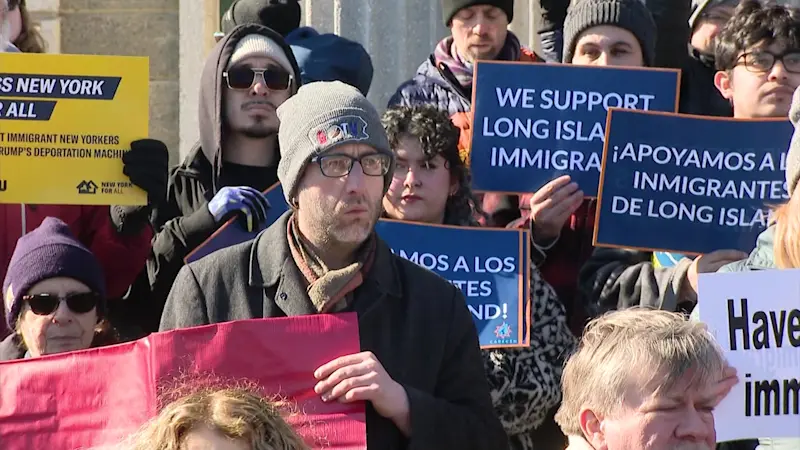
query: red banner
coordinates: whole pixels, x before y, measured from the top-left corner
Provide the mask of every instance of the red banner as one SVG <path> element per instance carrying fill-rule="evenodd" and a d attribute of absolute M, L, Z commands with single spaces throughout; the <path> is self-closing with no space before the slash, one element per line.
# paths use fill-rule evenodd
<path fill-rule="evenodd" d="M 239 321 L 154 334 L 140 340 L 119 345 L 45 357 L 0 363 L 0 449 L 26 449 L 75 450 L 117 443 L 156 414 L 159 388 L 168 385 L 175 380 L 194 376 L 255 382 L 271 394 L 279 395 L 295 404 L 300 414 L 289 417 L 288 421 L 313 448 L 326 448 L 346 450 L 367 448 L 364 404 L 323 403 L 313 391 L 315 369 L 339 356 L 360 352 L 357 319 L 353 313 Z"/>

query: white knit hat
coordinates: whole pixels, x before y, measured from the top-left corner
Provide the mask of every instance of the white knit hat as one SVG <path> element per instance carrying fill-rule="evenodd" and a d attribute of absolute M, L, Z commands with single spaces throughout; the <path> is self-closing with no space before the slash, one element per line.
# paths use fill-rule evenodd
<path fill-rule="evenodd" d="M 229 68 L 238 62 L 250 56 L 257 55 L 269 57 L 279 64 L 285 70 L 290 74 L 294 74 L 294 70 L 286 54 L 281 46 L 273 40 L 266 36 L 261 34 L 251 34 L 244 37 L 238 42 L 228 63 Z"/>

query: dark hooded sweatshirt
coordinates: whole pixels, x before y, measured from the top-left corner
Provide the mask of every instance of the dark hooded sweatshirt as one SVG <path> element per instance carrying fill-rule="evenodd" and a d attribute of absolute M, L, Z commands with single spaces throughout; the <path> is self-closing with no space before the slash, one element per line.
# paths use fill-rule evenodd
<path fill-rule="evenodd" d="M 201 77 L 199 112 L 200 141 L 195 145 L 182 164 L 172 169 L 170 174 L 167 198 L 164 203 L 156 208 L 153 217 L 153 226 L 158 231 L 154 238 L 151 255 L 147 262 L 146 273 L 142 273 L 132 291 L 131 299 L 147 299 L 130 312 L 140 317 L 139 322 L 145 333 L 157 331 L 163 307 L 175 278 L 184 264 L 184 258 L 214 233 L 219 227 L 208 210 L 207 204 L 223 186 L 249 186 L 262 191 L 277 182 L 277 165 L 266 167 L 244 166 L 223 161 L 223 93 L 225 89 L 224 72 L 238 42 L 247 35 L 260 34 L 272 39 L 282 47 L 292 66 L 296 83 L 295 92 L 300 83 L 300 71 L 292 52 L 281 36 L 270 29 L 257 24 L 248 24 L 237 27 L 219 41 L 207 59 Z"/>

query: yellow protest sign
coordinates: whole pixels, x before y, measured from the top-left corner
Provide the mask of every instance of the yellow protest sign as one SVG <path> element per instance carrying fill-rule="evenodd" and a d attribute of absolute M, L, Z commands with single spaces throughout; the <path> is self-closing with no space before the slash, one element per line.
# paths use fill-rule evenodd
<path fill-rule="evenodd" d="M 123 172 L 122 156 L 134 140 L 147 137 L 149 114 L 149 60 L 144 57 L 0 53 L 0 203 L 96 205 L 144 205 L 147 201 L 145 192 L 134 186 Z"/>

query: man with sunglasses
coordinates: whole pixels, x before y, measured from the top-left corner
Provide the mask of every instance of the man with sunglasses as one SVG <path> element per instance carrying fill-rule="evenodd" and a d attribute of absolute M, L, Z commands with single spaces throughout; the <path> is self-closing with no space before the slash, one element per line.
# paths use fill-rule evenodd
<path fill-rule="evenodd" d="M 283 156 L 277 169 L 290 210 L 252 241 L 217 251 L 184 267 L 176 280 L 160 322 L 163 330 L 243 319 L 351 312 L 358 314 L 361 353 L 345 355 L 318 368 L 309 368 L 308 376 L 315 378 L 315 393 L 327 402 L 368 402 L 366 418 L 368 449 L 453 449 L 496 450 L 509 448 L 505 434 L 493 411 L 474 324 L 460 290 L 446 280 L 398 256 L 376 235 L 374 227 L 382 212 L 382 199 L 392 180 L 394 157 L 377 111 L 357 89 L 341 82 L 309 83 L 277 110 L 281 121 L 279 136 Z"/>
<path fill-rule="evenodd" d="M 183 163 L 172 170 L 166 202 L 158 207 L 154 217 L 154 225 L 157 231 L 146 273 L 141 274 L 133 289 L 132 298 L 147 299 L 148 303 L 138 306 L 141 326 L 146 333 L 157 330 L 162 308 L 174 280 L 184 263 L 185 257 L 208 238 L 231 217 L 238 217 L 238 225 L 249 231 L 257 230 L 265 220 L 270 205 L 261 193 L 278 181 L 277 170 L 279 160 L 277 108 L 296 92 L 300 84 L 299 69 L 290 49 L 281 36 L 272 30 L 257 24 L 245 24 L 237 27 L 220 40 L 208 58 L 201 76 L 199 127 L 200 139 Z"/>

